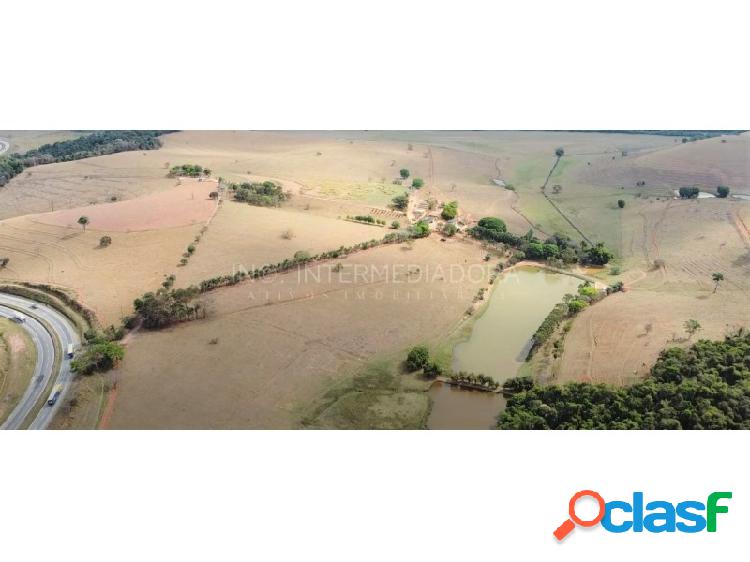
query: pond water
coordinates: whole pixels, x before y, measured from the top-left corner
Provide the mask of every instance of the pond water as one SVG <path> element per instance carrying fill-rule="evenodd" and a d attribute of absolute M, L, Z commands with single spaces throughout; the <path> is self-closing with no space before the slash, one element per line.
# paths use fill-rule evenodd
<path fill-rule="evenodd" d="M 524 267 L 505 273 L 498 279 L 484 312 L 475 322 L 469 340 L 459 343 L 454 349 L 452 370 L 486 374 L 501 383 L 515 376 L 519 368 L 524 362 L 531 343 L 531 337 L 552 308 L 568 293 L 576 293 L 581 280 L 573 276 L 553 273 L 545 270 L 531 267 Z M 457 389 L 451 386 L 434 383 L 429 392 L 434 404 L 427 426 L 434 429 L 483 429 L 494 425 L 494 419 L 505 404 L 502 395 Z"/>

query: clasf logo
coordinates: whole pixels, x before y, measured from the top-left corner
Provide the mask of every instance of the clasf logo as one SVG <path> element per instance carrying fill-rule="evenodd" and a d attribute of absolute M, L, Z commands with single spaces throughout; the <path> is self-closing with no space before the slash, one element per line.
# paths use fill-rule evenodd
<path fill-rule="evenodd" d="M 599 493 L 592 490 L 583 490 L 574 494 L 570 500 L 568 510 L 569 518 L 552 533 L 558 541 L 562 541 L 578 526 L 586 528 L 600 524 L 607 531 L 612 533 L 639 532 L 648 532 L 652 533 L 671 532 L 695 533 L 703 531 L 717 532 L 717 513 L 728 513 L 729 509 L 727 505 L 719 505 L 719 500 L 732 498 L 732 492 L 713 492 L 709 494 L 705 504 L 698 501 L 683 501 L 676 504 L 662 500 L 650 501 L 644 505 L 644 496 L 642 492 L 633 492 L 632 501 L 617 500 L 606 502 Z M 598 505 L 597 515 L 592 519 L 583 519 L 576 514 L 576 503 L 583 498 L 594 499 Z M 613 514 L 618 512 L 619 523 L 613 522 Z"/>

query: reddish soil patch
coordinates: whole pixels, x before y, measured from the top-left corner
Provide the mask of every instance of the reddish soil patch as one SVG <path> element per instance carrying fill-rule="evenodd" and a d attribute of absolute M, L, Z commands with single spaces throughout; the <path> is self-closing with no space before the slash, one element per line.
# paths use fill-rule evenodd
<path fill-rule="evenodd" d="M 171 189 L 136 199 L 57 211 L 38 216 L 34 220 L 45 224 L 73 228 L 81 228 L 77 223 L 78 218 L 85 214 L 90 220 L 88 229 L 97 231 L 120 232 L 130 232 L 161 229 L 185 226 L 206 221 L 210 218 L 216 207 L 216 201 L 209 199 L 209 193 L 216 190 L 216 181 L 200 181 L 183 179 L 181 185 Z"/>

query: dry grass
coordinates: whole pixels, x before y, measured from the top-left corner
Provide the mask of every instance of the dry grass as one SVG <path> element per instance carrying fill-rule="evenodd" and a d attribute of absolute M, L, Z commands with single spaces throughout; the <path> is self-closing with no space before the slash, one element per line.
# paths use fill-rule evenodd
<path fill-rule="evenodd" d="M 84 133 L 69 131 L 0 131 L 0 139 L 9 141 L 9 147 L 8 154 L 25 152 L 46 144 L 72 139 L 80 136 Z"/>
<path fill-rule="evenodd" d="M 4 318 L 0 318 L 0 423 L 5 420 L 18 402 L 29 384 L 36 364 L 36 349 L 31 339 L 23 328 Z"/>
<path fill-rule="evenodd" d="M 312 255 L 344 245 L 348 246 L 375 238 L 382 238 L 385 233 L 383 229 L 318 215 L 313 212 L 303 212 L 295 209 L 255 207 L 226 200 L 211 223 L 210 227 L 202 237 L 195 253 L 190 259 L 188 265 L 176 272 L 178 285 L 196 284 L 201 281 L 218 275 L 231 273 L 241 266 L 248 270 L 270 263 L 276 263 L 292 256 L 298 251 L 305 251 Z"/>
<path fill-rule="evenodd" d="M 690 343 L 672 340 L 686 338 L 682 323 L 691 318 L 699 321 L 703 328 L 697 336 L 714 340 L 741 326 L 750 326 L 750 309 L 747 305 L 750 288 L 750 243 L 740 232 L 735 221 L 736 215 L 746 213 L 750 203 L 722 200 L 644 202 L 630 210 L 625 219 L 628 255 L 625 261 L 628 268 L 623 277 L 629 290 L 625 293 L 613 295 L 577 316 L 565 341 L 565 351 L 559 366 L 558 381 L 587 380 L 625 384 L 647 373 L 664 346 Z M 723 273 L 726 279 L 714 294 L 711 276 L 715 272 Z M 654 260 L 663 260 L 665 267 L 653 268 Z"/>
<path fill-rule="evenodd" d="M 381 354 L 391 353 L 422 341 L 440 341 L 462 317 L 487 273 L 479 248 L 457 242 L 448 244 L 432 239 L 418 241 L 410 251 L 407 246 L 382 247 L 352 255 L 344 261 L 341 274 L 333 274 L 333 263 L 321 264 L 307 270 L 313 277 L 293 272 L 259 282 L 248 282 L 212 293 L 208 302 L 209 316 L 206 320 L 184 324 L 165 331 L 139 334 L 129 346 L 128 355 L 119 373 L 118 397 L 112 420 L 112 428 L 270 428 L 293 427 L 297 423 L 296 410 L 316 399 L 327 382 Z M 483 280 L 450 283 L 445 274 L 432 274 L 439 265 L 446 270 L 452 264 L 476 264 L 484 273 Z M 395 277 L 363 277 L 363 271 L 384 271 L 393 264 L 404 264 L 395 270 Z M 208 343 L 218 337 L 218 345 Z"/>

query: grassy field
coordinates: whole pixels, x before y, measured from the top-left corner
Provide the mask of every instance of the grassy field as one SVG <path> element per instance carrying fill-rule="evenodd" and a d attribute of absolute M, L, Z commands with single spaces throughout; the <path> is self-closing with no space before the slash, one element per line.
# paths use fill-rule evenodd
<path fill-rule="evenodd" d="M 695 184 L 709 191 L 724 183 L 735 192 L 748 192 L 750 134 L 683 144 L 674 138 L 646 135 L 530 131 L 464 132 L 335 131 L 307 132 L 187 131 L 165 135 L 161 150 L 123 153 L 31 168 L 0 190 L 0 255 L 11 259 L 0 280 L 50 283 L 70 289 L 108 325 L 131 311 L 133 298 L 158 287 L 167 274 L 176 274 L 178 286 L 292 257 L 298 250 L 312 254 L 381 237 L 390 230 L 346 221 L 346 215 L 370 215 L 407 226 L 405 216 L 388 208 L 391 197 L 406 190 L 414 177 L 423 178 L 425 186 L 410 195 L 418 201 L 458 201 L 460 216 L 466 223 L 492 214 L 505 220 L 511 232 L 524 233 L 532 226 L 539 237 L 557 232 L 607 243 L 618 256 L 611 266 L 589 272 L 605 282 L 624 280 L 627 289 L 584 311 L 572 322 L 561 359 L 537 363 L 556 380 L 600 380 L 624 384 L 643 375 L 664 345 L 682 337 L 682 322 L 693 317 L 704 326 L 698 336 L 717 337 L 736 326 L 750 324 L 746 306 L 750 261 L 750 203 L 733 200 L 674 201 L 672 189 Z M 453 342 L 472 322 L 460 324 L 488 273 L 481 248 L 452 238 L 444 243 L 435 235 L 410 245 L 377 248 L 341 259 L 342 274 L 332 275 L 335 262 L 311 265 L 312 277 L 294 272 L 213 292 L 204 297 L 208 318 L 155 333 L 140 333 L 129 342 L 127 358 L 114 377 L 79 380 L 80 403 L 68 407 L 59 427 L 92 427 L 98 422 L 109 387 L 118 382 L 110 427 L 295 427 L 303 421 L 312 427 L 422 427 L 430 406 L 423 381 L 399 374 L 396 357 L 409 345 L 428 341 L 440 361 L 449 365 Z M 217 183 L 166 177 L 170 165 L 197 163 L 232 181 L 277 181 L 293 196 L 279 208 L 260 208 L 224 200 L 219 207 L 207 197 Z M 484 279 L 448 281 L 448 267 L 482 267 Z M 559 146 L 566 151 L 542 192 Z M 723 272 L 727 279 L 714 294 L 711 273 Z M 402 167 L 412 171 L 404 185 L 394 184 Z M 178 262 L 190 243 L 196 248 L 184 267 Z M 446 269 L 429 280 L 417 278 L 440 265 Z M 75 221 L 84 213 L 91 221 L 85 233 Z M 391 269 L 399 271 L 390 280 L 371 274 Z M 110 247 L 98 248 L 102 235 L 112 236 Z M 28 144 L 52 137 L 27 135 Z M 492 179 L 503 179 L 512 189 L 497 186 Z"/>
<path fill-rule="evenodd" d="M 0 139 L 8 141 L 10 145 L 7 154 L 22 153 L 37 148 L 43 145 L 76 138 L 85 133 L 70 131 L 0 131 Z"/>
<path fill-rule="evenodd" d="M 207 295 L 208 318 L 159 332 L 141 333 L 129 344 L 127 357 L 117 375 L 120 382 L 112 423 L 113 428 L 193 427 L 214 428 L 252 427 L 285 428 L 297 426 L 300 408 L 318 400 L 343 373 L 350 373 L 383 355 L 388 356 L 416 343 L 442 340 L 454 328 L 472 302 L 479 287 L 485 285 L 488 271 L 480 248 L 455 241 L 444 243 L 432 238 L 417 241 L 411 249 L 407 245 L 381 247 L 351 255 L 341 262 L 341 272 L 335 272 L 335 263 L 325 263 L 256 282 L 247 282 Z M 457 264 L 476 269 L 476 275 L 450 282 L 448 270 Z"/>
<path fill-rule="evenodd" d="M 626 383 L 644 375 L 665 345 L 689 344 L 682 324 L 689 319 L 698 320 L 703 328 L 696 337 L 716 339 L 737 328 L 750 326 L 750 311 L 746 305 L 750 288 L 750 242 L 737 226 L 736 217 L 747 213 L 750 203 L 729 200 L 659 201 L 649 200 L 636 203 L 623 214 L 624 280 L 629 291 L 609 297 L 577 316 L 565 341 L 565 350 L 559 369 L 559 380 L 589 380 Z M 722 272 L 726 279 L 715 292 L 711 277 L 714 272 Z M 655 260 L 661 260 L 662 267 L 654 267 Z"/>
<path fill-rule="evenodd" d="M 0 424 L 6 419 L 20 399 L 30 382 L 33 374 L 36 362 L 36 349 L 33 342 L 24 329 L 13 322 L 4 318 L 0 318 Z"/>
<path fill-rule="evenodd" d="M 426 429 L 430 406 L 427 390 L 431 381 L 425 380 L 416 375 L 403 373 L 401 363 L 406 350 L 401 355 L 388 359 L 380 359 L 364 365 L 351 376 L 344 376 L 332 383 L 319 399 L 301 409 L 300 418 L 303 427 L 316 429 Z"/>

